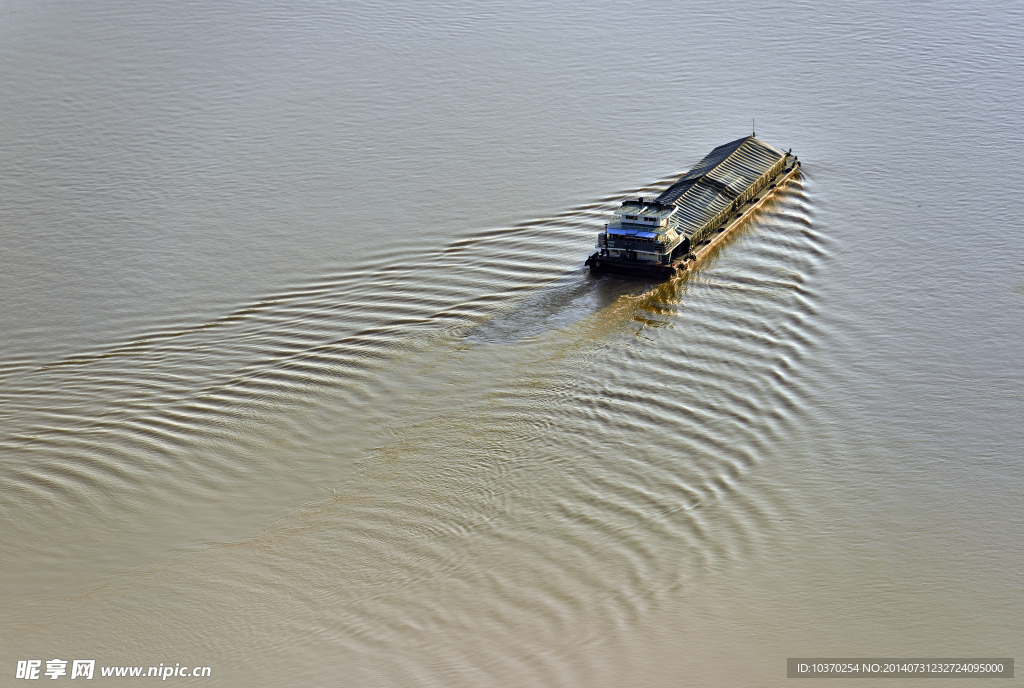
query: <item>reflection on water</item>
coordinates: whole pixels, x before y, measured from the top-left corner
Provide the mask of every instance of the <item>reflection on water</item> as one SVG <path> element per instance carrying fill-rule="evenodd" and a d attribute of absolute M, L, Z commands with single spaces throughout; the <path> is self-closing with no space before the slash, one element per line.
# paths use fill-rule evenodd
<path fill-rule="evenodd" d="M 0 214 L 8 257 L 0 322 L 0 559 L 4 578 L 2 659 L 95 657 L 99 665 L 201 664 L 213 667 L 212 685 L 766 685 L 791 656 L 1013 656 L 1020 639 L 1020 537 L 1020 361 L 1015 235 L 987 229 L 1019 203 L 1011 145 L 992 150 L 980 168 L 970 146 L 1018 139 L 1006 78 L 1021 61 L 1019 7 L 942 8 L 942 19 L 871 3 L 837 9 L 711 5 L 658 14 L 660 49 L 619 51 L 623 17 L 648 17 L 655 7 L 519 5 L 489 10 L 451 2 L 417 6 L 71 6 L 10 4 L 0 8 L 5 93 Z M 751 107 L 774 128 L 761 136 L 800 155 L 807 167 L 691 271 L 665 283 L 590 274 L 582 267 L 600 227 L 623 196 L 657 194 L 712 146 L 735 137 Z M 947 244 L 969 214 L 978 240 L 952 254 Z M 932 113 L 956 114 L 960 135 L 947 138 Z M 958 58 L 935 69 L 937 45 Z"/>

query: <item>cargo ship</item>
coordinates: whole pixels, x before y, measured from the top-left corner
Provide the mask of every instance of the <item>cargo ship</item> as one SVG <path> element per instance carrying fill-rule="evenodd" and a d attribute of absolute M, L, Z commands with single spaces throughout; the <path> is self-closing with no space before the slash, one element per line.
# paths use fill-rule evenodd
<path fill-rule="evenodd" d="M 776 189 L 798 173 L 800 162 L 790 151 L 783 153 L 751 135 L 717 147 L 664 192 L 652 199 L 627 199 L 614 213 L 616 217 L 598 236 L 597 249 L 585 262 L 593 273 L 608 272 L 668 278 L 695 263 L 757 207 Z"/>

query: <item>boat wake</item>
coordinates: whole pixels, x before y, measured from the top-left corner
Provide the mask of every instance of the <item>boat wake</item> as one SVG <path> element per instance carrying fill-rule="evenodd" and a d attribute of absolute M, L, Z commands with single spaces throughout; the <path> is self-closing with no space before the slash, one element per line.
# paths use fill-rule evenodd
<path fill-rule="evenodd" d="M 790 508 L 785 489 L 762 478 L 759 468 L 814 429 L 815 397 L 830 376 L 820 354 L 833 334 L 816 286 L 831 253 L 830 239 L 816 225 L 804 182 L 786 187 L 694 272 L 661 284 L 588 275 L 580 264 L 610 199 L 552 218 L 456 239 L 413 268 L 370 259 L 354 270 L 322 277 L 264 297 L 210 323 L 156 329 L 132 341 L 47 364 L 3 381 L 3 401 L 30 400 L 4 417 L 0 445 L 8 459 L 0 468 L 6 524 L 47 523 L 54 534 L 30 559 L 133 562 L 146 573 L 128 574 L 117 586 L 102 588 L 118 568 L 83 572 L 81 598 L 23 637 L 56 632 L 128 642 L 123 632 L 190 638 L 197 651 L 255 628 L 282 641 L 282 651 L 318 657 L 317 670 L 343 671 L 363 686 L 401 675 L 420 685 L 577 685 L 623 664 L 627 637 L 696 579 L 727 568 L 758 551 Z M 261 532 L 227 533 L 208 526 L 242 503 L 264 504 L 269 494 L 286 513 L 252 512 Z M 20 591 L 46 588 L 45 572 L 12 576 Z M 152 605 L 153 590 L 192 590 L 174 605 Z M 135 551 L 157 531 L 164 547 L 149 560 Z M 84 542 L 71 520 L 86 520 L 99 535 Z M 40 614 L 35 608 L 7 610 L 13 619 Z M 209 582 L 196 591 L 187 582 L 198 575 Z"/>

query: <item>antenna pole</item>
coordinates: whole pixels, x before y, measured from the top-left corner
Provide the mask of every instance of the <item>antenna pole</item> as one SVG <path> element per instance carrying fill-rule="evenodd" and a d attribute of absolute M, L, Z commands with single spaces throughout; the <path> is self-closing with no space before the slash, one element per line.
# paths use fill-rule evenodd
<path fill-rule="evenodd" d="M 752 118 L 752 136 L 756 136 L 756 118 Z"/>

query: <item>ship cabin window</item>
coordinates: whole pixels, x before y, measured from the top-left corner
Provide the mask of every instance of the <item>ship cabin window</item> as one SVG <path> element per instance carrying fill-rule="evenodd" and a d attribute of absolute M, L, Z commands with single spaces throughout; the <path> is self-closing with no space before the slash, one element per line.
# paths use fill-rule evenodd
<path fill-rule="evenodd" d="M 624 218 L 630 220 L 636 220 L 638 216 L 634 215 L 624 215 Z"/>

